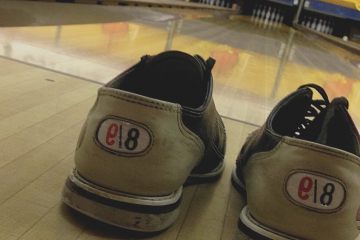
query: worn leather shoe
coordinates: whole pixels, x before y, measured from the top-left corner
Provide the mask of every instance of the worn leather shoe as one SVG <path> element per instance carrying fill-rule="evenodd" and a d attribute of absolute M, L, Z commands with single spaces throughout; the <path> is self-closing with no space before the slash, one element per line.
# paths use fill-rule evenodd
<path fill-rule="evenodd" d="M 97 100 L 90 111 L 81 131 L 75 154 L 75 168 L 67 179 L 63 192 L 63 201 L 71 207 L 89 216 L 112 225 L 131 230 L 142 232 L 157 232 L 167 228 L 177 219 L 183 184 L 204 182 L 218 179 L 224 168 L 224 156 L 226 140 L 224 125 L 216 109 L 212 96 L 213 82 L 211 70 L 215 62 L 211 57 L 206 61 L 199 56 L 191 56 L 185 53 L 176 51 L 169 51 L 153 56 L 143 56 L 141 61 L 98 90 Z"/>
<path fill-rule="evenodd" d="M 359 134 L 347 110 L 349 104 L 345 98 L 336 98 L 330 103 L 325 92 L 320 86 L 310 84 L 301 87 L 296 91 L 283 99 L 273 110 L 262 127 L 251 134 L 242 148 L 236 163 L 236 168 L 232 176 L 232 182 L 237 189 L 246 195 L 247 204 L 242 210 L 239 221 L 239 226 L 241 230 L 256 239 L 292 240 L 297 239 L 328 240 L 354 240 L 358 234 L 356 217 L 360 204 L 360 161 Z M 313 89 L 317 90 L 323 99 L 314 99 Z"/>

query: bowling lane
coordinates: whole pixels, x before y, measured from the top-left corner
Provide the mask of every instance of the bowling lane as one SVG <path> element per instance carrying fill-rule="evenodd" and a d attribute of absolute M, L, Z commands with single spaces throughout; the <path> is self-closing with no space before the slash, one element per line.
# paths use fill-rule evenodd
<path fill-rule="evenodd" d="M 133 64 L 144 54 L 154 54 L 166 50 L 181 50 L 193 54 L 199 54 L 205 57 L 211 56 L 217 60 L 213 73 L 215 80 L 214 96 L 219 110 L 223 116 L 254 125 L 260 125 L 276 102 L 302 84 L 312 82 L 323 86 L 329 93 L 331 97 L 342 95 L 348 97 L 351 103 L 350 109 L 358 126 L 360 126 L 360 113 L 354 110 L 360 107 L 360 81 L 359 56 L 353 54 L 325 41 L 314 35 L 303 34 L 280 24 L 275 13 L 269 13 L 269 18 L 276 21 L 263 20 L 223 13 L 219 14 L 207 11 L 172 10 L 149 8 L 116 7 L 116 15 L 123 13 L 122 18 L 112 22 L 89 24 L 60 24 L 51 26 L 9 27 L 0 29 L 0 56 L 75 76 L 103 84 Z M 83 15 L 90 6 L 82 5 Z"/>

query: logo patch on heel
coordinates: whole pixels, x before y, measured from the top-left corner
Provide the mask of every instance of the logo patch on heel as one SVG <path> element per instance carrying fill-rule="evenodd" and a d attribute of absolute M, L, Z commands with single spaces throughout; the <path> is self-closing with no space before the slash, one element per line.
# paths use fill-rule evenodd
<path fill-rule="evenodd" d="M 339 210 L 343 204 L 346 198 L 346 189 L 344 184 L 339 180 L 333 177 L 323 174 L 315 172 L 302 170 L 291 171 L 286 180 L 285 189 L 286 194 L 289 198 L 294 204 L 313 210 L 326 213 L 335 212 Z"/>
<path fill-rule="evenodd" d="M 101 121 L 97 130 L 95 140 L 97 144 L 102 148 L 114 154 L 118 155 L 135 156 L 143 154 L 150 149 L 153 143 L 153 135 L 151 131 L 148 127 L 143 124 L 134 121 L 129 119 L 112 116 L 108 116 L 108 117 Z"/>

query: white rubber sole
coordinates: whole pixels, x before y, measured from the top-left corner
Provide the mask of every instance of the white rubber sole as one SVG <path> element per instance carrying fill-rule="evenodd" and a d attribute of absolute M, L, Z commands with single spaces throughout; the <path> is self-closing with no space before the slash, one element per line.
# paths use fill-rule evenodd
<path fill-rule="evenodd" d="M 108 190 L 87 181 L 83 178 L 74 170 L 68 178 L 63 191 L 63 202 L 72 208 L 88 216 L 111 225 L 138 232 L 159 232 L 171 226 L 177 219 L 179 212 L 179 206 L 182 194 L 182 188 L 171 194 L 166 196 L 153 197 L 139 196 Z"/>
<path fill-rule="evenodd" d="M 265 226 L 260 223 L 254 219 L 251 215 L 247 206 L 245 206 L 242 210 L 240 216 L 240 220 L 242 224 L 243 224 L 250 230 L 256 234 L 258 234 L 270 239 L 277 240 L 301 240 L 301 239 L 290 236 L 272 229 Z"/>

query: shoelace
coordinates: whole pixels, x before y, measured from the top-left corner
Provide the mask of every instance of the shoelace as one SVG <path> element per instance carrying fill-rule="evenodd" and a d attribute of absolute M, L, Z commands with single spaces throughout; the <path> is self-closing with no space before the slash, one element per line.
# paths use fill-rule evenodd
<path fill-rule="evenodd" d="M 308 109 L 306 111 L 303 122 L 301 122 L 297 128 L 294 133 L 296 138 L 302 135 L 303 133 L 308 127 L 318 116 L 322 111 L 326 109 L 329 104 L 329 100 L 327 95 L 324 89 L 321 87 L 315 84 L 306 84 L 301 86 L 300 85 L 299 89 L 304 88 L 312 88 L 316 90 L 321 96 L 324 99 L 316 99 L 312 100 L 310 105 Z"/>

